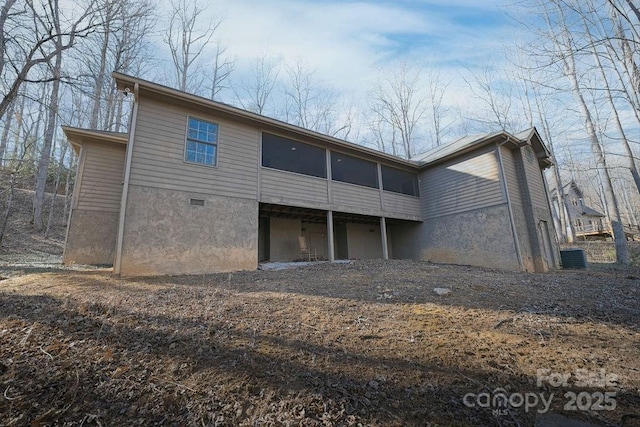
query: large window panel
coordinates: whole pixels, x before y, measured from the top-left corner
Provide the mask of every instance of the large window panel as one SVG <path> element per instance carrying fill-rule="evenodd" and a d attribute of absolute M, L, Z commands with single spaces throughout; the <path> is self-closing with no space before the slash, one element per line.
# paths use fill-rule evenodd
<path fill-rule="evenodd" d="M 297 173 L 323 178 L 327 178 L 326 167 L 326 153 L 325 149 L 263 132 L 262 139 L 262 166 Z"/>
<path fill-rule="evenodd" d="M 377 170 L 377 164 L 373 162 L 335 152 L 331 152 L 331 164 L 332 180 L 375 188 L 379 188 Z"/>
<path fill-rule="evenodd" d="M 418 197 L 419 195 L 418 176 L 414 173 L 382 165 L 382 174 L 383 188 L 384 190 Z"/>

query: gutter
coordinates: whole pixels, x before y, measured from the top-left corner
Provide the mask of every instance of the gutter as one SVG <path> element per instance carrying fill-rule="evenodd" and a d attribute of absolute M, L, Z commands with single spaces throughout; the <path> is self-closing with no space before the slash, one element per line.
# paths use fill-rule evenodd
<path fill-rule="evenodd" d="M 113 273 L 119 275 L 121 271 L 123 243 L 125 220 L 128 195 L 129 181 L 130 180 L 132 156 L 133 152 L 137 119 L 139 100 L 139 84 L 136 82 L 133 89 L 134 100 L 133 107 L 129 129 L 129 134 L 126 151 L 126 156 L 125 169 L 119 219 L 115 258 L 114 263 Z M 125 89 L 125 94 L 129 92 Z"/>

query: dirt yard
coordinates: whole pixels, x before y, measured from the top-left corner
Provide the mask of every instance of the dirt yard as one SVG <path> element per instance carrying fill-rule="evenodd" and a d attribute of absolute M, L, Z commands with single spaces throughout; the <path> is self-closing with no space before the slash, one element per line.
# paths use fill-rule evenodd
<path fill-rule="evenodd" d="M 127 280 L 112 277 L 108 270 L 69 271 L 5 264 L 0 273 L 7 279 L 0 281 L 0 426 L 85 425 L 489 425 L 512 426 L 542 425 L 543 410 L 600 425 L 640 425 L 640 269 L 597 268 L 586 271 L 563 271 L 550 274 L 529 274 L 405 261 L 359 261 L 346 264 L 318 264 L 289 270 Z M 433 288 L 449 288 L 451 293 L 439 296 Z"/>

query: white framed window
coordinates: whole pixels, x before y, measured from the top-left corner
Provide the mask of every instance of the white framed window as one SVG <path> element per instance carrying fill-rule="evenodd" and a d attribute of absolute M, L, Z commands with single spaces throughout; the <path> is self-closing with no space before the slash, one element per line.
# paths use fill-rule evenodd
<path fill-rule="evenodd" d="M 195 163 L 212 166 L 217 166 L 218 136 L 218 126 L 217 124 L 193 117 L 188 117 L 188 121 L 184 161 L 191 163 Z"/>

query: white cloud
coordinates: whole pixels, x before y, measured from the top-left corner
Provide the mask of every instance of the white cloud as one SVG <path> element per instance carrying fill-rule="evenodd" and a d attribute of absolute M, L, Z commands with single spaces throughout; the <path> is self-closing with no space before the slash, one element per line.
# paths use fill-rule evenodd
<path fill-rule="evenodd" d="M 266 2 L 255 0 L 223 0 L 216 3 L 216 9 L 224 19 L 221 32 L 231 54 L 241 62 L 265 53 L 291 60 L 301 60 L 312 68 L 318 68 L 318 76 L 342 89 L 353 87 L 360 87 L 373 79 L 378 67 L 403 55 L 409 55 L 421 63 L 465 61 L 471 56 L 476 57 L 490 42 L 486 39 L 492 36 L 454 22 L 454 17 L 448 15 L 443 2 L 429 2 L 437 7 L 431 10 L 425 2 L 344 2 L 279 0 Z M 479 8 L 473 1 L 457 0 L 455 5 Z M 486 2 L 482 4 L 479 10 L 491 9 Z"/>
<path fill-rule="evenodd" d="M 445 101 L 451 111 L 478 107 L 478 101 L 471 98 L 461 77 L 461 70 L 494 63 L 502 57 L 503 44 L 510 40 L 514 31 L 503 28 L 511 24 L 507 18 L 500 15 L 499 0 L 480 2 L 472 0 L 426 0 L 375 1 L 371 0 L 351 1 L 325 0 L 219 0 L 209 6 L 206 12 L 223 21 L 218 34 L 229 55 L 237 61 L 233 79 L 243 78 L 248 71 L 250 61 L 265 54 L 290 62 L 300 61 L 308 68 L 317 70 L 314 79 L 337 89 L 348 101 L 357 103 L 363 99 L 379 75 L 379 69 L 399 60 L 406 60 L 426 70 L 435 67 L 439 69 L 442 80 L 451 83 Z"/>

